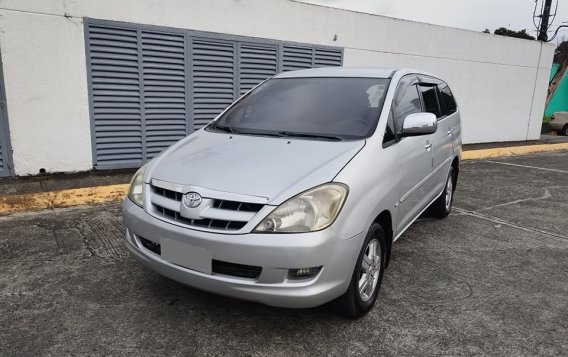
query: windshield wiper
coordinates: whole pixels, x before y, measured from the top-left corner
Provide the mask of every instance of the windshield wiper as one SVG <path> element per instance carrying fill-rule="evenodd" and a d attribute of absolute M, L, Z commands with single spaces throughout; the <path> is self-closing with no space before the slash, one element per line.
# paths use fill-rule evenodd
<path fill-rule="evenodd" d="M 274 132 L 252 131 L 240 130 L 236 130 L 232 127 L 228 126 L 213 126 L 212 129 L 218 129 L 229 133 L 236 134 L 237 134 L 260 136 L 282 137 L 285 135 L 278 133 Z"/>
<path fill-rule="evenodd" d="M 227 132 L 233 134 L 237 134 L 252 135 L 261 136 L 284 137 L 295 137 L 310 138 L 330 140 L 337 141 L 341 141 L 344 139 L 338 136 L 321 134 L 299 133 L 300 132 L 282 131 L 275 132 L 265 131 L 246 131 L 236 130 L 232 127 L 228 126 L 213 126 L 212 129 L 216 129 Z"/>
<path fill-rule="evenodd" d="M 312 138 L 316 138 L 337 141 L 343 141 L 343 138 L 338 136 L 321 134 L 300 133 L 296 132 L 286 131 L 279 131 L 278 134 L 279 134 L 286 137 L 295 137 Z"/>
<path fill-rule="evenodd" d="M 230 133 L 238 133 L 232 127 L 228 126 L 213 126 L 213 129 L 217 129 Z"/>

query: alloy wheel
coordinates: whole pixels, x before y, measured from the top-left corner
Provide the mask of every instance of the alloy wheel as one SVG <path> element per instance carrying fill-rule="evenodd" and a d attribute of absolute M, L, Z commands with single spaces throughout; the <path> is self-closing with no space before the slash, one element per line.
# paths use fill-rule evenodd
<path fill-rule="evenodd" d="M 368 301 L 373 295 L 376 289 L 382 264 L 381 257 L 381 245 L 377 239 L 372 239 L 368 244 L 365 250 L 365 252 L 361 261 L 361 270 L 358 285 L 359 297 L 364 301 Z"/>
<path fill-rule="evenodd" d="M 445 205 L 446 211 L 450 212 L 449 211 L 451 206 L 453 193 L 453 181 L 451 175 L 448 179 L 446 187 L 445 198 Z"/>

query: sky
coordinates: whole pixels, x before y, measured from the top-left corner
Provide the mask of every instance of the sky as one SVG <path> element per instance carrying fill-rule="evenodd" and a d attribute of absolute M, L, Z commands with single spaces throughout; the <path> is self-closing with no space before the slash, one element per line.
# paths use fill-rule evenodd
<path fill-rule="evenodd" d="M 496 28 L 505 27 L 516 30 L 526 29 L 528 33 L 536 37 L 536 31 L 532 21 L 532 17 L 535 5 L 535 0 L 389 0 L 296 0 L 299 1 L 364 12 L 405 19 L 477 31 L 482 31 L 487 28 L 493 32 Z M 564 21 L 568 22 L 568 0 L 559 0 L 558 15 L 553 25 L 558 25 Z M 560 31 L 559 38 L 563 35 L 568 39 L 568 28 Z M 544 0 L 539 0 L 539 6 L 536 13 L 540 13 L 540 3 Z M 557 1 L 553 0 L 553 7 Z M 548 36 L 552 36 L 553 30 Z"/>

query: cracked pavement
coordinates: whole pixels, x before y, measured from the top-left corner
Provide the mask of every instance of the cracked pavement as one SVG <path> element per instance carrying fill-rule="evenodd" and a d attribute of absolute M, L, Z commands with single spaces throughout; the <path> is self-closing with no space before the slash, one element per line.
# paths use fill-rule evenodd
<path fill-rule="evenodd" d="M 124 246 L 119 203 L 14 215 L 0 218 L 0 356 L 117 355 L 121 356 L 292 355 L 567 355 L 568 345 L 568 151 L 507 158 L 464 162 L 461 168 L 453 214 L 441 221 L 426 217 L 421 218 L 395 243 L 390 268 L 386 271 L 377 305 L 369 315 L 357 321 L 346 320 L 327 307 L 304 310 L 280 309 L 214 295 L 187 287 L 151 272 L 129 258 Z"/>

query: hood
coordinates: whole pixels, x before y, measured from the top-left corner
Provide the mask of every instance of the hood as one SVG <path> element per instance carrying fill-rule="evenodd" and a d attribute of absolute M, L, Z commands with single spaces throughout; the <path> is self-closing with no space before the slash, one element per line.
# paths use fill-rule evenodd
<path fill-rule="evenodd" d="M 216 133 L 200 130 L 175 145 L 154 160 L 146 172 L 146 180 L 157 179 L 177 184 L 198 186 L 213 190 L 267 198 L 269 204 L 278 204 L 296 194 L 323 183 L 331 181 L 348 162 L 364 145 L 366 141 L 330 141 L 267 137 Z"/>

